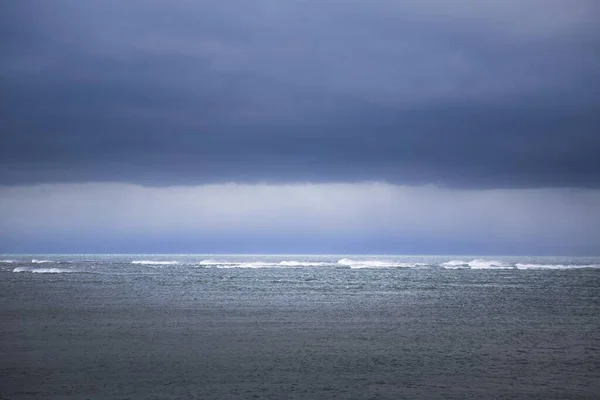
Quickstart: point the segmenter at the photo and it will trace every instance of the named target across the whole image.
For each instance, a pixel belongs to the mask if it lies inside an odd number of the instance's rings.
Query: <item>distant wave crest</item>
[[[175,265],[180,263],[177,261],[165,261],[145,260],[137,260],[131,262],[132,264],[141,265]]]
[[[239,264],[231,261],[219,261],[210,259],[206,259],[199,262],[195,265],[204,266],[211,266],[230,265],[234,265]]]
[[[43,260],[33,259],[32,258],[31,263],[36,264],[53,263],[55,262],[51,260]]]
[[[280,266],[299,267],[311,267],[324,266],[329,265],[328,263],[324,262],[302,261],[295,261],[291,260],[293,261],[283,261],[279,263]]]
[[[253,262],[236,262],[228,261],[230,262],[207,259],[200,261],[197,265],[206,267],[223,268],[269,268],[292,267],[316,267],[329,265],[331,264],[326,262],[306,261],[297,261],[293,260],[277,262],[266,262],[261,261]]]
[[[512,269],[515,267],[511,264],[506,262],[495,260],[475,259],[470,261],[460,260],[453,260],[439,264],[439,265],[445,269]]]
[[[502,261],[481,259],[475,259],[470,261],[458,260],[453,260],[440,264],[440,266],[446,269],[517,269],[521,270],[538,269],[560,270],[569,269],[592,268],[600,268],[600,264],[554,264],[532,263],[516,263],[514,264]]]
[[[215,268],[252,268],[256,269],[261,268],[280,268],[279,263],[261,262],[249,262],[247,263],[240,263],[222,264],[214,265]]]
[[[469,262],[468,264],[471,269],[511,269],[515,267],[508,263],[496,260],[475,259]]]
[[[18,267],[14,269],[13,268],[13,272],[18,273],[22,272],[39,273],[68,273],[77,272],[77,271],[69,269],[59,268],[40,268],[22,267]]]
[[[469,264],[467,261],[461,260],[452,260],[447,262],[440,264],[440,266],[446,269],[462,269],[469,268]]]
[[[352,269],[365,269],[388,268],[408,268],[423,267],[429,264],[421,263],[397,262],[383,260],[354,260],[347,258],[342,259],[338,260],[337,264],[343,266],[349,267]]]
[[[570,269],[593,268],[600,268],[600,264],[580,264],[582,265],[575,264],[571,264],[567,265],[563,264],[538,264],[530,263],[532,264],[520,263],[515,264],[516,268],[521,270],[534,269],[557,269],[561,270],[566,269]]]
[[[515,267],[511,264],[506,262],[495,260],[475,259],[470,261],[458,260],[453,260],[446,262],[440,264],[440,266],[446,269],[512,269]]]

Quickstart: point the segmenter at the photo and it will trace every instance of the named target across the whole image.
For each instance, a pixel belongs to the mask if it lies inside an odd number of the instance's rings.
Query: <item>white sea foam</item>
[[[325,266],[330,264],[323,262],[300,261],[299,261],[283,261],[279,263],[280,266],[299,267],[310,267]]]
[[[383,268],[381,269],[390,268],[408,268],[423,267],[429,264],[421,263],[395,262],[387,260],[355,260],[344,258],[337,261],[338,265],[346,266],[352,269],[372,269]]]
[[[134,261],[130,262],[133,264],[142,265],[175,265],[180,263],[177,261],[165,261],[145,260],[136,260],[138,261]]]
[[[468,264],[471,269],[514,269],[513,265],[501,261],[495,260],[476,259],[469,262]]]
[[[5,264],[11,264],[16,262],[16,260],[0,260],[0,263]]]
[[[31,263],[36,264],[50,263],[54,263],[54,261],[48,260],[41,260],[33,259],[32,258]]]
[[[251,268],[255,269],[262,268],[280,268],[283,267],[278,264],[279,263],[259,262],[250,262],[248,263],[239,263],[224,265],[223,264],[219,265],[215,265],[216,268]]]
[[[355,260],[345,258],[338,260],[338,264],[343,266],[356,267],[393,267],[394,265],[393,263],[387,262],[380,260]]]
[[[77,271],[69,269],[59,268],[40,268],[22,267],[18,267],[12,270],[16,273],[22,272],[39,273],[66,273],[77,272]]]
[[[238,263],[232,262],[220,261],[208,259],[207,260],[203,260],[197,263],[197,265],[204,266],[209,266],[228,265],[234,265]]]
[[[415,263],[402,263],[386,264],[382,264],[366,263],[368,264],[354,265],[348,267],[351,269],[380,269],[403,268],[414,268],[425,267],[429,264]]]
[[[439,265],[446,269],[463,269],[468,268],[468,262],[463,260],[453,260],[446,262]]]
[[[479,269],[509,269],[513,268],[512,264],[496,260],[475,259],[470,261],[458,260],[453,260],[440,264],[443,268],[448,269],[460,269],[464,268]]]
[[[515,264],[516,268],[521,270],[534,269],[555,269],[559,270],[568,269],[594,268],[600,268],[600,264],[586,264],[578,265],[572,264],[568,265],[562,264],[532,264],[519,263]]]
[[[223,268],[270,268],[293,267],[309,267],[326,266],[330,263],[323,262],[301,261],[289,260],[291,261],[271,262],[262,261],[252,262],[240,262],[211,260],[209,259],[200,261],[197,265],[206,267]]]

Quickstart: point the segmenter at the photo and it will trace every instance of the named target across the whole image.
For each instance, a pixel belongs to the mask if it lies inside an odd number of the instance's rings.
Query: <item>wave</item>
[[[266,268],[289,267],[317,267],[330,265],[330,263],[309,261],[297,261],[293,260],[289,261],[273,262],[232,262],[212,260],[208,259],[209,260],[203,260],[196,264],[197,265],[206,267],[223,268]]]
[[[419,263],[395,263],[393,264],[386,264],[376,265],[372,264],[354,265],[348,267],[351,269],[381,269],[404,268],[418,268],[429,267],[429,264]]]
[[[361,268],[369,267],[374,268],[390,268],[395,267],[397,263],[390,262],[381,260],[355,260],[344,258],[337,261],[338,265]]]
[[[397,262],[382,260],[354,260],[346,258],[338,260],[337,264],[343,266],[349,267],[352,269],[372,269],[383,268],[381,269],[390,268],[406,268],[425,267],[429,265],[425,263],[417,263]]]
[[[213,265],[213,267],[218,268],[228,269],[233,268],[251,268],[255,269],[262,268],[279,268],[283,267],[278,264],[280,263],[257,262],[252,262],[248,263],[237,263],[223,264]]]
[[[534,269],[556,269],[560,270],[569,269],[595,268],[600,268],[600,264],[583,264],[579,265],[575,264],[568,265],[562,264],[532,264],[519,263],[515,264],[516,268],[521,270]]]
[[[31,263],[36,264],[50,263],[54,263],[54,261],[48,260],[41,260],[33,259],[32,258]]]
[[[142,265],[175,265],[180,263],[177,261],[164,261],[144,260],[135,260],[137,261],[132,261],[131,264]]]
[[[326,266],[331,264],[329,263],[323,262],[301,261],[283,261],[279,263],[280,266],[299,267],[309,267]]]
[[[69,269],[59,268],[40,268],[22,267],[18,267],[12,270],[16,273],[22,272],[39,273],[66,273],[77,272],[77,271]]]
[[[475,259],[469,262],[468,265],[471,269],[513,269],[514,267],[513,265],[508,263],[496,260]]]
[[[468,262],[467,261],[459,260],[452,260],[447,262],[440,264],[440,266],[446,269],[462,269],[469,268]]]
[[[0,263],[3,264],[10,264],[15,263],[18,261],[14,260],[0,260]]]
[[[237,263],[231,262],[226,262],[207,259],[208,260],[203,260],[198,263],[197,264],[197,265],[204,266],[208,266],[227,265],[233,265]]]
[[[475,259],[470,261],[460,260],[453,260],[439,264],[439,265],[445,269],[513,269],[514,265],[506,262],[495,260]]]

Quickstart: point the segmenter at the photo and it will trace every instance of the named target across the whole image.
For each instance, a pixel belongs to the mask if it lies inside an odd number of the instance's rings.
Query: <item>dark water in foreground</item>
[[[0,398],[53,399],[149,399],[211,398],[310,399],[344,398],[435,399],[517,398],[528,399],[597,399],[600,392],[600,259],[530,258],[303,256],[64,256],[0,256]]]

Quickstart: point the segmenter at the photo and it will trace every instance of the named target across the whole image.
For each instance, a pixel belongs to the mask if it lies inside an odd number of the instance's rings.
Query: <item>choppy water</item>
[[[359,256],[87,255],[0,255],[2,315],[0,373],[7,378],[3,393],[10,398],[480,398],[597,398],[600,388],[600,258],[431,256]]]

